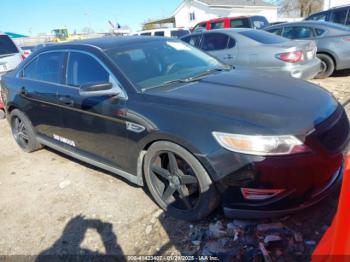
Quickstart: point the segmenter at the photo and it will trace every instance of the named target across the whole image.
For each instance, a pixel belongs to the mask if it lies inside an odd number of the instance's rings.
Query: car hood
[[[336,110],[338,104],[328,91],[308,82],[292,78],[282,77],[262,72],[247,70],[232,70],[228,72],[224,72],[208,76],[198,81],[166,89],[156,89],[149,91],[148,95],[167,108],[174,108],[194,114],[204,115],[209,122],[211,118],[221,119],[223,124],[229,121],[233,125],[226,125],[222,131],[273,134],[304,134],[312,130],[314,126],[326,119]]]

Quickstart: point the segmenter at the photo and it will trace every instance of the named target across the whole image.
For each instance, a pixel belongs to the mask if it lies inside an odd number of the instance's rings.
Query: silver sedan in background
[[[247,68],[266,71],[290,76],[306,80],[314,78],[320,71],[321,65],[320,61],[316,56],[317,49],[314,41],[294,41],[259,30],[244,28],[235,28],[231,29],[221,29],[191,34],[180,39],[203,50],[227,64],[233,65],[238,68]]]
[[[316,42],[318,52],[317,54],[318,58],[322,60],[321,71],[317,77],[320,78],[325,78],[333,74],[335,70],[350,69],[350,28],[333,23],[317,21],[304,21],[302,22],[284,23],[264,28],[264,30],[291,39],[303,39],[312,40]]]

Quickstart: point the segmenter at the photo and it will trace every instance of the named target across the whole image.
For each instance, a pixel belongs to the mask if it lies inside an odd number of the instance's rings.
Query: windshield
[[[0,55],[6,55],[10,54],[17,53],[19,52],[17,48],[13,42],[9,37],[10,36],[4,35],[0,35]]]
[[[206,72],[223,69],[227,69],[227,67],[215,59],[201,51],[181,41],[167,39],[165,40],[159,40],[144,42],[139,42],[128,46],[111,49],[106,52],[108,56],[112,59],[140,91],[154,87],[159,87],[164,84],[176,81],[181,81],[194,78],[204,74]]]
[[[276,44],[286,42],[290,40],[285,38],[278,36],[274,34],[259,30],[246,30],[248,31],[244,31],[240,32],[240,34],[249,38],[257,42],[264,44]]]

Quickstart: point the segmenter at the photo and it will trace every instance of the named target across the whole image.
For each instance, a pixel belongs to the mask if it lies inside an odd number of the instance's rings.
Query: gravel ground
[[[307,262],[313,249],[329,225],[336,210],[338,193],[334,194],[316,206],[307,210],[281,219],[258,221],[235,221],[224,218],[220,208],[208,219],[192,224],[167,217],[153,202],[142,188],[136,187],[117,177],[48,149],[29,154],[23,153],[15,144],[6,121],[2,120],[0,124],[1,135],[0,144],[0,255],[28,255],[32,259],[39,255],[59,254],[64,255],[95,255],[99,254],[118,255],[174,255],[213,254],[240,260],[262,259],[261,253],[266,248],[269,256],[272,260],[287,261],[299,260]],[[312,80],[330,91],[342,102],[350,97],[350,71],[343,71],[330,78],[323,80]]]

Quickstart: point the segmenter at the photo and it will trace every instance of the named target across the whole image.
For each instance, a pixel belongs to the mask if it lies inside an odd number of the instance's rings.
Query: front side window
[[[304,39],[308,38],[313,37],[313,32],[312,28],[299,26],[295,26],[297,27],[286,27],[284,28],[283,37],[285,37],[291,39]]]
[[[195,35],[189,35],[186,37],[182,38],[182,40],[188,43],[193,46],[198,47],[200,46],[201,35],[199,34]]]
[[[342,24],[344,25],[346,21],[348,10],[346,9],[340,9],[342,10],[333,11],[331,18],[331,21],[335,23]]]
[[[78,87],[85,84],[90,83],[109,82],[109,74],[106,70],[96,59],[91,56],[87,54],[76,52],[71,52],[69,56],[68,62],[67,73],[67,84],[73,86]]]
[[[225,34],[217,33],[207,33],[209,34],[204,34],[202,44],[202,49],[206,51],[213,51],[226,49],[228,44],[229,36]]]
[[[153,41],[137,42],[126,46],[116,47],[105,52],[135,86],[140,91],[151,88],[158,87],[163,87],[165,83],[194,77],[216,68],[226,68],[224,65],[214,58],[199,50],[181,41],[166,39],[162,40],[157,39]]]
[[[38,57],[31,61],[29,65],[24,68],[22,76],[23,78],[54,83],[62,83],[63,68],[65,53],[63,52],[51,52],[45,53],[39,55]]]
[[[241,19],[232,19],[230,22],[230,27],[233,28],[250,28],[250,24],[248,19],[247,18],[243,18]]]
[[[269,25],[269,24],[266,18],[264,17],[256,16],[258,17],[252,17],[252,19],[253,25],[255,29],[260,29],[265,27]]]
[[[199,24],[196,26],[195,27],[193,30],[195,32],[201,32],[206,30],[206,23],[202,23],[200,24]]]

